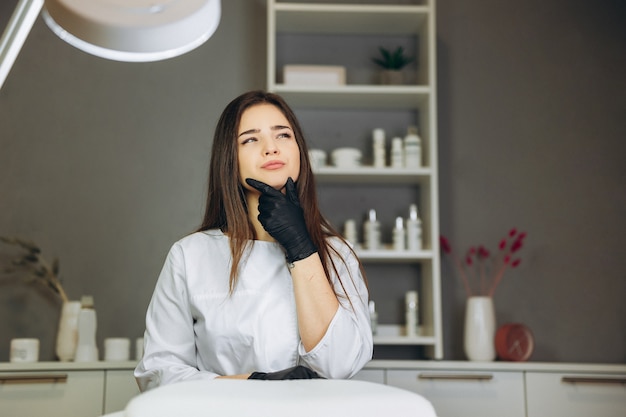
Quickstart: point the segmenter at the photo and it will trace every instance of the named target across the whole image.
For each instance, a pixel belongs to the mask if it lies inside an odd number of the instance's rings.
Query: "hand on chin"
[[[266,184],[277,190],[282,191],[284,188],[288,178],[288,176],[266,175],[260,175],[254,176],[249,177]],[[247,189],[256,191],[246,183],[244,178],[244,185]]]

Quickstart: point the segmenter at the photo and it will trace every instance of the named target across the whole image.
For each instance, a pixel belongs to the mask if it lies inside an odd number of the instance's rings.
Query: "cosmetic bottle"
[[[379,249],[381,245],[380,224],[376,217],[376,211],[370,208],[367,219],[364,223],[364,244],[366,249],[370,250],[374,250]]]
[[[396,219],[395,226],[393,230],[393,249],[397,251],[401,251],[405,250],[406,234],[405,235],[404,221],[402,217],[397,217]]]
[[[98,349],[96,343],[96,330],[97,324],[95,311],[93,297],[89,296],[83,296],[81,299],[81,309],[78,318],[78,340],[75,358],[75,362],[89,362],[98,361]]]
[[[407,168],[418,168],[422,166],[421,159],[421,139],[418,134],[418,130],[416,126],[410,126],[407,131],[407,134],[404,139],[404,166]]]
[[[394,137],[391,142],[391,151],[390,164],[392,168],[402,168],[404,165],[404,157],[403,142],[402,138],[398,137]]]
[[[406,333],[406,337],[413,337],[418,335],[418,295],[417,291],[408,291],[405,295]]]
[[[422,223],[418,213],[417,204],[411,204],[409,211],[409,217],[406,222],[406,226],[407,248],[410,251],[418,251],[422,249]]]
[[[356,246],[358,242],[356,223],[354,219],[349,219],[345,221],[344,226],[344,238],[350,243],[354,246]]]
[[[385,133],[383,129],[378,128],[373,130],[373,166],[376,168],[384,168],[386,159],[386,152]]]
[[[369,300],[369,307],[370,319],[372,334],[375,335],[377,334],[378,319],[378,315],[375,308],[375,303],[373,300]]]

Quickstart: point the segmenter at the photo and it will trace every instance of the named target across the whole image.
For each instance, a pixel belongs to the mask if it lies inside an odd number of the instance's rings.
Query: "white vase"
[[[56,354],[60,361],[70,361],[74,360],[77,346],[78,336],[78,318],[81,307],[81,301],[68,301],[63,303],[59,323],[56,342]]]
[[[494,306],[492,298],[487,296],[473,296],[468,298],[466,308],[464,334],[464,348],[467,358],[471,361],[492,361],[496,358],[495,341],[495,336],[496,324]]]

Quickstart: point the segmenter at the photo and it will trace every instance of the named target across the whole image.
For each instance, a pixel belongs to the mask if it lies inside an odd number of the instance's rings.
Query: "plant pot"
[[[380,74],[380,80],[381,84],[386,85],[400,85],[404,84],[405,79],[404,74],[401,70],[383,70]]]

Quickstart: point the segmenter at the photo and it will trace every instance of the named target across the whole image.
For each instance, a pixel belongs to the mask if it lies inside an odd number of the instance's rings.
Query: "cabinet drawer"
[[[70,416],[93,417],[102,415],[103,405],[104,371],[45,372],[6,372],[0,373],[0,416],[5,417],[39,416],[54,417],[66,417]]]
[[[622,417],[626,415],[626,375],[588,374],[543,373],[535,372],[527,372],[526,379],[528,417],[539,417],[543,416],[550,417],[560,415],[571,417]]]
[[[104,406],[104,413],[107,414],[123,410],[132,398],[140,393],[139,389],[133,374],[133,370],[107,370],[106,374]]]
[[[352,379],[383,384],[385,384],[385,371],[381,369],[363,369],[356,374]]]
[[[460,416],[469,417],[525,417],[524,380],[522,372],[488,372],[427,370],[429,371],[387,370],[387,384],[415,392],[423,396],[432,403],[439,417],[456,417]]]

